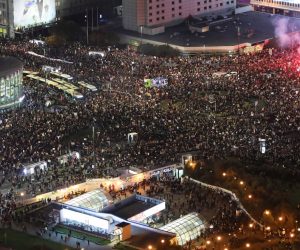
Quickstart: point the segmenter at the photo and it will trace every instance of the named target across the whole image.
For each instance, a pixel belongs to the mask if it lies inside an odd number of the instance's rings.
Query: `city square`
[[[50,0],[14,2],[14,24],[3,25],[0,45],[0,249],[138,249],[265,250],[300,250],[300,156],[299,145],[300,117],[299,113],[300,41],[298,33],[299,21],[295,12],[281,13],[274,9],[273,14],[257,13],[250,4],[238,12],[235,1],[217,5],[216,9],[202,13],[211,2],[202,9],[200,1],[186,0],[172,2],[124,0],[121,7],[116,1],[109,10],[91,2],[74,9],[72,22],[63,7]],[[124,43],[120,34],[131,34],[131,38]],[[141,18],[140,10],[146,8],[149,16]],[[196,17],[197,29],[191,32],[191,23]],[[156,15],[150,14],[155,6],[159,9]],[[169,3],[171,12],[166,14]],[[168,14],[171,21],[167,25]]]

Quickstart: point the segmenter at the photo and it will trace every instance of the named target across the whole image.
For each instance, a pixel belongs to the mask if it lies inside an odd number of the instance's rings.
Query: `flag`
[[[152,86],[152,80],[150,79],[144,79],[144,84],[145,88],[151,88]]]

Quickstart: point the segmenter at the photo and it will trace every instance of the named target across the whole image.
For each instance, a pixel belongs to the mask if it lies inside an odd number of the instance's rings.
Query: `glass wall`
[[[162,230],[176,234],[178,245],[185,245],[188,241],[196,239],[197,237],[201,235],[201,231],[205,229],[205,226],[202,220],[198,217],[197,213],[194,212],[184,216],[160,228]]]
[[[22,71],[20,70],[13,74],[3,77],[0,78],[0,106],[7,106],[19,103],[19,99],[22,95],[23,90],[22,87]]]
[[[66,204],[72,205],[74,206],[89,209],[98,212],[103,209],[103,208],[109,204],[109,201],[105,195],[101,190],[93,190],[93,191],[86,193],[77,197],[66,202]]]

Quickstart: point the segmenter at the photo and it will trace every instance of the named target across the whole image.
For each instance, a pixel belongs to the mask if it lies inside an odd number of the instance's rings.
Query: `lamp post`
[[[94,117],[93,120],[92,133],[93,147],[93,164],[95,168],[95,161],[96,163],[95,154],[95,121],[96,121]]]
[[[86,16],[85,14],[86,20],[86,40],[88,46],[89,43],[89,37],[88,22],[88,9],[86,9]]]
[[[143,32],[143,25],[141,25],[140,28],[140,42],[142,46]]]

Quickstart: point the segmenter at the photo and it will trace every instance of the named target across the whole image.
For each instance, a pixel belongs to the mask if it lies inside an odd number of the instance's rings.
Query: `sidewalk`
[[[69,238],[67,237],[66,243],[64,239],[66,235],[64,234],[57,233],[57,235],[53,232],[48,230],[46,233],[41,236],[44,239],[59,243],[73,248],[76,249],[76,242],[80,242],[80,248],[78,249],[85,250],[111,250],[115,243],[112,243],[104,246],[95,244],[96,243],[89,242],[89,245],[87,240],[83,240],[71,237]],[[19,231],[35,236],[37,236],[37,232],[40,232],[39,228],[37,228],[27,223],[26,224],[26,232],[25,232],[18,226],[14,224],[10,227],[14,230]],[[51,235],[49,238],[49,233],[51,233]],[[62,235],[63,239],[62,241],[61,237]]]

